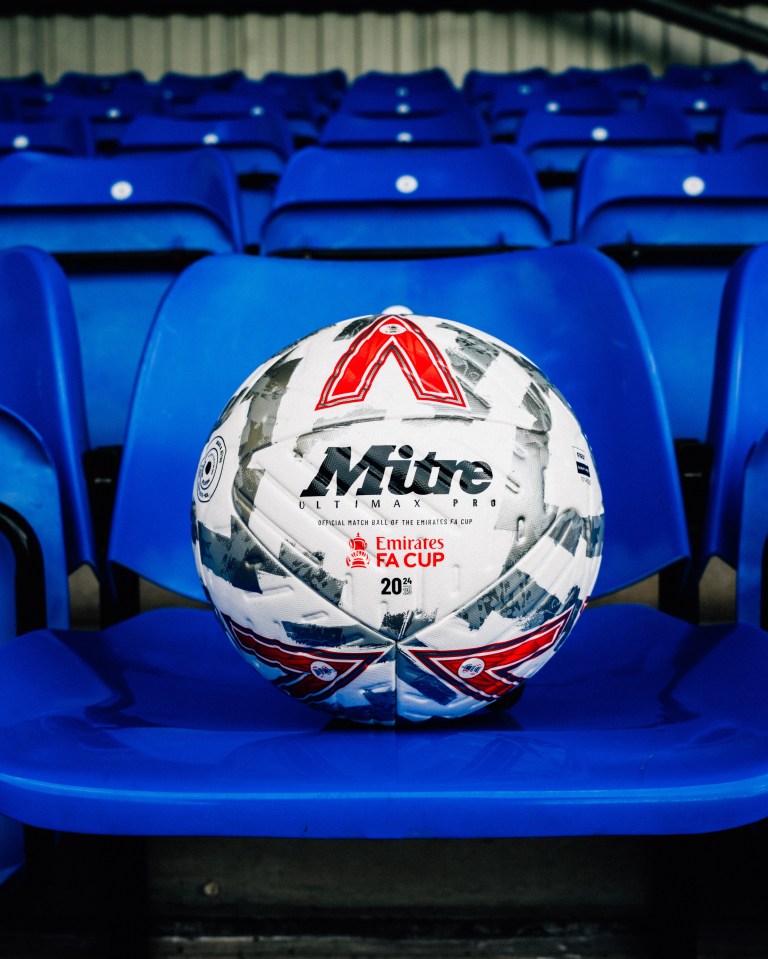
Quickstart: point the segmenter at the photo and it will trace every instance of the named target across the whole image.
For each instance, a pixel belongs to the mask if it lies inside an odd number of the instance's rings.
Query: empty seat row
[[[23,242],[55,254],[71,279],[81,337],[91,439],[96,447],[120,442],[133,376],[154,309],[173,276],[195,259],[214,253],[257,249],[244,229],[245,213],[259,205],[258,245],[262,255],[314,259],[405,259],[547,247],[554,241],[546,195],[520,150],[503,143],[488,146],[406,152],[309,147],[292,155],[279,179],[267,185],[240,183],[232,164],[216,149],[86,160],[29,153],[0,159],[0,245]],[[655,349],[676,438],[704,440],[712,387],[718,305],[727,271],[743,251],[768,240],[768,187],[764,178],[766,147],[725,154],[594,151],[583,162],[573,193],[573,240],[606,253],[622,268],[633,289]]]
[[[724,113],[731,108],[760,113],[768,110],[768,80],[745,61],[703,71],[668,70],[662,77],[653,77],[646,68],[631,67],[612,70],[569,70],[557,75],[542,69],[504,75],[469,71],[462,88],[455,86],[443,69],[403,73],[366,72],[350,82],[341,71],[302,75],[270,73],[255,81],[237,70],[211,77],[169,73],[156,83],[148,83],[136,72],[111,76],[65,74],[55,85],[0,80],[0,116],[25,121],[77,116],[87,119],[94,128],[97,146],[111,150],[125,123],[140,114],[224,118],[253,116],[255,111],[280,112],[289,124],[297,146],[317,142],[328,119],[338,114],[383,119],[415,119],[473,111],[480,114],[491,138],[514,143],[521,120],[530,113],[608,114],[662,106],[679,114],[701,143],[716,144]]]

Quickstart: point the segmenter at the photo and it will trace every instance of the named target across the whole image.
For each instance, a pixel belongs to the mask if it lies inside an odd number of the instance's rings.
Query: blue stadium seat
[[[156,85],[163,98],[170,103],[190,102],[205,94],[216,91],[231,91],[235,85],[245,78],[243,71],[238,69],[234,69],[216,74],[208,75],[167,71],[160,79]]]
[[[696,152],[695,138],[683,117],[677,111],[664,107],[650,107],[633,111],[593,114],[550,113],[542,110],[531,110],[522,118],[517,132],[516,145],[527,157],[536,171],[553,227],[553,239],[569,240],[572,236],[573,202],[577,173],[584,158],[591,150],[626,148],[690,154]]]
[[[89,445],[85,416],[79,346],[70,291],[64,272],[50,256],[37,249],[20,247],[0,251],[0,297],[4,305],[0,319],[0,404],[3,408],[0,436],[5,467],[0,478],[0,502],[14,510],[31,528],[45,562],[45,589],[37,589],[30,604],[51,626],[66,627],[70,619],[67,574],[86,564],[99,569],[83,460]]]
[[[765,146],[768,142],[768,112],[754,112],[738,109],[728,109],[724,112],[720,129],[719,148],[724,151],[746,148],[754,146]]]
[[[127,86],[143,86],[147,82],[142,72],[137,70],[130,70],[111,74],[107,74],[78,71],[67,71],[61,75],[53,87],[57,92],[81,96],[102,96],[111,94],[117,89]]]
[[[696,627],[648,607],[617,603],[587,609],[565,647],[530,683],[512,712],[489,713],[470,722],[392,730],[349,728],[289,698],[257,678],[226,641],[213,613],[203,607],[149,611],[96,634],[39,630],[0,649],[0,812],[46,828],[109,834],[403,838],[700,833],[752,823],[768,815],[768,718],[763,704],[768,652],[764,632],[742,625]],[[202,599],[189,544],[189,483],[213,420],[238,383],[273,350],[339,317],[365,314],[395,302],[485,328],[533,357],[569,398],[591,441],[605,497],[607,542],[597,592],[610,592],[686,555],[687,545],[672,446],[643,328],[620,271],[601,255],[577,246],[494,256],[387,263],[314,263],[255,257],[210,257],[184,272],[160,308],[135,396],[117,503],[111,559],[193,599]],[[227,305],[227,335],[216,321]]]
[[[768,181],[765,175],[768,152],[756,149],[728,154],[668,155],[615,151],[592,152],[583,165],[577,190],[575,240],[607,252],[622,265],[637,296],[657,361],[675,437],[705,441],[712,388],[719,305],[727,272],[740,253],[749,247],[768,240]]]
[[[766,561],[768,537],[768,388],[765,371],[768,354],[768,326],[766,308],[768,301],[768,246],[762,244],[744,255],[731,270],[725,286],[717,344],[712,410],[709,423],[708,440],[713,452],[713,462],[703,546],[702,564],[717,555],[737,571],[737,615],[740,621],[768,628],[768,568]]]
[[[515,81],[501,85],[496,92],[487,116],[492,139],[496,141],[515,142],[522,118],[533,109],[552,114],[568,113],[577,114],[607,114],[619,111],[621,106],[618,96],[606,86],[595,84],[574,85],[554,81],[541,85]]]
[[[332,89],[332,85],[313,75],[294,75],[281,72],[269,72],[259,81],[242,81],[233,91],[234,95],[247,97],[260,96],[264,88],[271,97],[290,124],[296,147],[302,147],[316,143],[321,129],[328,117],[336,108],[338,96]]]
[[[540,88],[550,81],[552,74],[542,66],[523,71],[492,71],[477,69],[469,70],[465,75],[462,86],[462,91],[468,103],[478,109],[485,116],[489,111],[496,93],[502,85],[515,83],[519,85],[528,86],[531,90]]]
[[[170,115],[185,119],[240,119],[248,117],[257,117],[274,113],[285,119],[284,113],[277,98],[269,91],[266,85],[252,82],[238,92],[225,91],[221,92],[216,91],[202,95],[193,101],[173,107]]]
[[[221,151],[231,163],[237,176],[241,205],[245,245],[250,248],[258,248],[262,224],[270,206],[275,187],[293,150],[291,131],[281,114],[266,110],[260,114],[236,119],[204,119],[160,117],[138,117],[128,124],[120,138],[117,153],[122,156],[133,154],[162,154],[210,147]]]
[[[391,117],[369,117],[350,114],[336,113],[329,118],[319,137],[319,145],[323,147],[377,147],[410,146],[418,147],[479,146],[490,142],[487,126],[477,112],[468,108],[429,116]]]
[[[348,91],[375,96],[384,95],[405,98],[412,95],[453,93],[456,89],[449,75],[443,68],[437,67],[414,71],[386,71],[370,70],[359,75],[348,87]]]
[[[162,113],[165,105],[155,88],[148,85],[127,84],[116,88],[106,95],[94,96],[77,95],[48,90],[39,98],[19,100],[16,106],[16,117],[27,120],[61,119],[67,117],[81,117],[90,124],[97,149],[102,152],[109,152],[127,123],[136,116]]]
[[[78,158],[26,153],[0,158],[0,245],[29,244],[55,254],[66,270],[73,296],[81,345],[90,440],[94,448],[121,443],[133,381],[146,334],[158,302],[176,273],[201,255],[243,249],[236,180],[230,164],[216,151],[200,150],[181,156],[163,157]]]
[[[561,83],[570,83],[575,86],[595,84],[608,88],[617,96],[623,109],[636,109],[642,105],[648,89],[655,79],[648,66],[643,63],[635,63],[619,67],[594,69],[577,67],[570,68],[562,73],[554,75],[552,79]]]
[[[369,117],[391,118],[428,117],[460,110],[467,105],[462,93],[453,87],[439,88],[420,88],[405,83],[395,86],[390,90],[369,89],[353,83],[336,108],[338,113]]]
[[[34,121],[12,120],[0,121],[0,154],[4,155],[22,150],[78,156],[92,156],[95,150],[95,144],[91,126],[87,119],[81,116],[68,117]]]
[[[728,110],[734,108],[759,111],[768,111],[768,93],[756,77],[739,83],[721,85],[712,83],[694,87],[672,84],[659,80],[650,86],[645,99],[646,106],[664,105],[677,110],[685,117],[700,144],[704,147],[710,148],[718,146],[723,116]]]
[[[666,84],[693,88],[705,85],[712,86],[720,86],[738,84],[751,81],[757,76],[757,71],[753,63],[745,59],[702,65],[675,63],[668,64],[660,80]]]
[[[533,171],[521,155],[504,143],[480,147],[406,150],[308,148],[293,155],[280,181],[262,232],[262,252],[274,255],[326,257],[405,257],[543,246],[549,244],[549,226]]]

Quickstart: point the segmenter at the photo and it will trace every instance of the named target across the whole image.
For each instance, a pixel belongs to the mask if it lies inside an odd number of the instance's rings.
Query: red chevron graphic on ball
[[[540,628],[511,640],[500,641],[481,647],[449,651],[409,647],[406,651],[423,666],[460,691],[477,699],[492,701],[499,698],[522,682],[514,673],[522,664],[541,655],[556,646],[572,613],[570,609]]]
[[[359,650],[348,652],[331,649],[291,645],[276,639],[264,637],[234,622],[230,617],[224,616],[225,625],[238,647],[247,654],[253,656],[265,665],[282,670],[284,675],[275,680],[275,684],[295,698],[307,701],[318,701],[326,698],[351,682],[388,650],[382,648],[373,651]]]
[[[363,401],[378,373],[388,357],[393,356],[399,365],[417,399],[462,407],[466,406],[459,384],[453,376],[441,351],[413,320],[405,316],[383,315],[359,334],[340,358],[322,390],[316,410]]]

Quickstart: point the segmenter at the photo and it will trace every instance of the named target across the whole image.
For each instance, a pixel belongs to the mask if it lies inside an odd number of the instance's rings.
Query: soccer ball
[[[303,702],[353,721],[383,724],[465,716],[505,698],[548,661],[569,634],[593,588],[601,559],[604,521],[600,487],[589,445],[570,407],[535,364],[498,339],[463,325],[393,307],[382,314],[358,317],[316,331],[263,363],[236,392],[215,424],[198,466],[193,499],[193,539],[197,568],[207,595],[233,645],[266,680]]]

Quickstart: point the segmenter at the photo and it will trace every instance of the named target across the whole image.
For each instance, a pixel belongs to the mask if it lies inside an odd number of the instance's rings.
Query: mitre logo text
[[[353,496],[379,496],[386,492],[398,496],[413,494],[418,496],[455,494],[459,492],[473,497],[485,492],[491,485],[493,473],[489,464],[482,461],[460,460],[438,456],[436,451],[430,451],[416,460],[411,445],[372,445],[360,459],[353,457],[351,447],[327,446],[323,461],[309,485],[300,493],[300,497],[324,497],[330,492],[341,498],[351,491]]]

